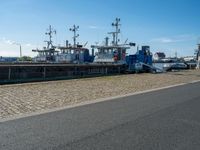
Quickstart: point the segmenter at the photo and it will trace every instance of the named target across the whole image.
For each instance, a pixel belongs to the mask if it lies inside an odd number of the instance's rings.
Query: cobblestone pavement
[[[67,106],[79,103],[86,101],[90,101],[98,99],[103,98],[127,94],[151,89],[161,87],[167,86],[175,84],[188,82],[196,80],[200,80],[200,70],[189,70],[191,71],[174,72],[162,74],[136,74],[116,76],[101,77],[95,78],[83,79],[60,81],[54,81],[39,83],[30,84],[8,85],[0,85],[0,119],[10,117],[14,115],[26,114],[39,111]]]

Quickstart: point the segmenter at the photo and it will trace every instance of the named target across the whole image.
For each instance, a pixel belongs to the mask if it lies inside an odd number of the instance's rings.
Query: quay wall
[[[119,74],[124,73],[126,69],[126,65],[108,64],[0,64],[0,84],[15,83],[31,82],[38,81],[54,80],[65,79],[81,78],[88,77],[102,76],[115,74]]]

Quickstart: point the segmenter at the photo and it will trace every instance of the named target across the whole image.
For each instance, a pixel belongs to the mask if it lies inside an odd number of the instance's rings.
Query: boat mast
[[[51,25],[50,25],[48,30],[45,34],[49,36],[49,41],[44,41],[47,42],[47,49],[52,48],[53,48],[53,41],[52,40],[53,34],[56,34],[56,30],[53,29]],[[50,48],[50,46],[51,46],[51,47]]]
[[[118,36],[120,32],[120,25],[121,27],[120,20],[121,22],[120,18],[116,18],[115,22],[112,23],[112,26],[115,27],[115,32],[109,32],[109,34],[112,34],[113,38],[113,43],[112,41],[113,45],[113,46],[117,46],[118,44],[118,40],[119,42]]]
[[[74,43],[74,47],[76,47],[77,46],[76,41],[76,40],[79,36],[79,34],[77,34],[77,32],[79,28],[79,26],[74,25],[73,27],[68,30],[72,31],[74,34],[73,39]]]

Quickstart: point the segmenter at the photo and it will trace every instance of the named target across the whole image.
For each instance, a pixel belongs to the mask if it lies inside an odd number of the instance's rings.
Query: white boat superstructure
[[[58,62],[63,63],[71,63],[75,60],[76,56],[75,52],[72,50],[66,50],[65,52],[61,52],[60,54],[56,56],[56,62],[57,62],[60,63]]]
[[[49,36],[49,41],[44,41],[47,43],[47,47],[42,47],[44,48],[40,50],[40,49],[31,50],[34,52],[37,52],[38,54],[34,59],[35,62],[48,62],[55,61],[56,54],[57,56],[59,52],[60,51],[56,51],[56,47],[53,45],[53,41],[52,40],[53,34],[56,34],[56,30],[53,29],[51,25],[50,24],[48,31],[49,32],[44,33]]]
[[[114,63],[125,64],[126,62],[126,50],[131,48],[129,47],[131,46],[135,46],[135,44],[134,43],[126,44],[127,40],[124,44],[118,44],[119,40],[118,35],[119,35],[121,31],[120,30],[120,19],[118,18],[117,17],[115,23],[112,23],[112,25],[115,29],[115,31],[113,32],[109,32],[108,34],[112,35],[113,39],[113,40],[110,45],[109,42],[109,38],[107,37],[106,36],[104,45],[99,46],[97,45],[93,45],[91,46],[93,50],[96,49],[97,49],[97,53],[95,55],[94,62],[97,63]]]
[[[61,63],[82,63],[90,61],[90,58],[89,51],[86,47],[85,49],[84,46],[77,43],[77,38],[79,37],[79,33],[78,35],[77,32],[79,28],[79,26],[73,25],[73,27],[69,29],[69,30],[73,32],[73,43],[74,41],[73,45],[69,44],[68,40],[67,42],[66,40],[66,46],[60,47],[57,48],[62,52],[60,54],[56,56],[56,62]]]

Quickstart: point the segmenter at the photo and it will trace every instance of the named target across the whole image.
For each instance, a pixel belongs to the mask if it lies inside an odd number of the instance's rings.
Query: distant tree
[[[28,56],[25,56],[18,58],[18,61],[32,61],[32,58]]]

